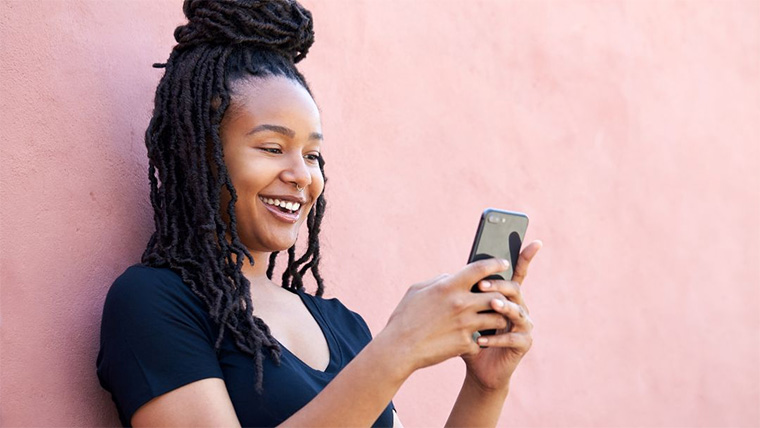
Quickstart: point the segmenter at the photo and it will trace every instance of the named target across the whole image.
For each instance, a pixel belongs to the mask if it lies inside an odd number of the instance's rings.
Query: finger
[[[495,280],[482,280],[479,284],[479,289],[484,292],[496,292],[506,297],[510,300],[518,304],[523,305],[524,303],[519,284],[513,281]]]
[[[532,344],[532,335],[529,333],[523,333],[511,332],[502,334],[485,336],[480,336],[477,340],[478,345],[491,347],[502,347],[515,349],[519,351],[526,352],[529,350]]]
[[[486,293],[472,293],[469,302],[469,308],[478,312],[488,311],[492,311],[492,301],[496,299],[505,300],[504,296],[497,292],[490,292]]]
[[[473,285],[487,276],[501,272],[508,268],[509,262],[506,260],[494,258],[490,258],[477,261],[469,264],[447,279],[453,285],[459,288],[469,290]]]
[[[532,260],[543,245],[542,241],[538,240],[535,240],[522,250],[518,259],[517,264],[514,268],[512,280],[521,285],[527,274],[528,267]]]
[[[485,313],[477,314],[475,320],[471,326],[473,331],[492,330],[500,330],[508,328],[508,322],[506,318],[502,315],[496,313],[490,312],[492,313]]]
[[[500,299],[495,299],[491,301],[491,307],[498,313],[508,318],[514,325],[512,331],[528,331],[532,330],[532,321],[529,317],[524,307],[508,300]]]

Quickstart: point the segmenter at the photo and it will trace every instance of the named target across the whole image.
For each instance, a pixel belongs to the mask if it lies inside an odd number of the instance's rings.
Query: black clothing
[[[122,424],[128,427],[135,410],[153,398],[192,382],[206,378],[220,378],[224,380],[241,426],[274,426],[284,421],[314,398],[371,339],[371,333],[361,316],[349,310],[337,299],[324,299],[301,292],[297,293],[322,330],[330,350],[330,363],[324,371],[313,369],[282,346],[281,365],[277,367],[265,351],[263,383],[264,394],[257,394],[254,387],[254,360],[239,350],[226,331],[219,353],[214,350],[219,328],[209,315],[203,303],[172,270],[133,265],[117,278],[107,294],[102,318],[100,348],[97,360],[97,374],[102,387],[111,392]],[[393,426],[391,402],[373,426]]]

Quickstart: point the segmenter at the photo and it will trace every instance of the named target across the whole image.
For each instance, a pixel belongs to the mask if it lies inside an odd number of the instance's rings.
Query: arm
[[[489,325],[499,329],[505,328],[507,324],[504,315],[496,313],[486,314],[480,312],[493,306],[496,300],[507,303],[502,294],[492,293],[475,294],[470,292],[471,285],[484,277],[504,269],[506,261],[491,259],[470,264],[454,275],[443,275],[427,282],[412,286],[390,318],[387,326],[315,399],[285,422],[284,426],[369,426],[375,420],[403,383],[415,370],[435,364],[457,355],[477,355],[481,349],[472,340],[472,333]],[[489,401],[494,425],[499,414],[503,399]],[[478,400],[484,397],[466,392],[461,408],[469,413],[467,400]],[[402,425],[394,415],[394,424]]]
[[[381,333],[367,345],[311,402],[285,421],[282,426],[321,426],[328,427],[351,426],[371,426],[391,400],[405,380],[410,376],[413,371],[410,361],[395,349],[393,338]]]
[[[468,427],[472,426],[483,427],[491,427],[496,426],[504,403],[508,394],[508,388],[501,391],[485,391],[468,377],[466,377],[456,401],[445,426],[450,427]]]
[[[471,339],[472,333],[477,330],[505,328],[506,322],[502,315],[479,313],[489,308],[495,298],[504,298],[496,293],[470,293],[470,285],[489,275],[504,270],[505,265],[493,258],[468,265],[454,275],[442,275],[429,281],[412,286],[392,314],[386,327],[309,403],[284,422],[283,426],[369,426],[374,422],[405,380],[416,370],[462,354],[476,354],[480,349]],[[164,426],[239,425],[222,380],[205,379],[181,387],[155,398],[139,409],[132,420],[134,426],[160,425]]]
[[[479,285],[482,292],[496,291],[508,299],[498,304],[492,304],[492,309],[512,321],[513,326],[510,331],[500,330],[496,335],[478,338],[479,343],[488,347],[475,354],[463,355],[467,368],[467,374],[463,385],[446,425],[454,427],[477,426],[496,426],[504,403],[508,394],[511,376],[524,355],[528,352],[532,344],[532,333],[533,325],[521,291],[522,282],[526,276],[529,264],[542,246],[541,241],[534,241],[521,252],[511,281],[482,281]]]
[[[223,380],[218,378],[208,378],[188,384],[152,399],[136,411],[132,417],[131,422],[133,427],[159,426],[164,427],[210,427],[214,426],[223,427],[241,427],[238,420]]]
[[[363,349],[315,399],[284,422],[282,426],[370,426],[377,418],[411,372],[398,357],[394,356],[392,344],[385,343],[386,338],[380,335]],[[203,426],[240,427],[239,423],[223,380],[216,378],[208,378],[188,384],[153,399],[138,409],[130,421],[134,427],[153,426],[175,426],[198,427]]]

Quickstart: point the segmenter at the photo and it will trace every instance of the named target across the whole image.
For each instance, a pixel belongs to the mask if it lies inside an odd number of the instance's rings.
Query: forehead
[[[257,123],[267,123],[310,128],[309,132],[321,130],[321,122],[318,107],[309,93],[301,84],[285,77],[276,76],[263,78],[255,77],[237,80],[231,86],[231,104],[224,119],[237,120],[242,118]]]

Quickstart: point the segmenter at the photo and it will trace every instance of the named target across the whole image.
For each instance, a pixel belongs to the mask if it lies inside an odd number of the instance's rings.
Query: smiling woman
[[[157,89],[153,117],[146,132],[155,230],[139,263],[129,268],[111,286],[104,305],[97,373],[102,386],[111,393],[124,426],[276,426],[400,426],[391,398],[413,371],[462,355],[469,370],[449,420],[450,425],[495,425],[507,393],[512,372],[531,344],[531,323],[517,281],[481,281],[481,293],[471,293],[471,285],[505,268],[508,262],[492,259],[473,263],[452,275],[442,275],[411,287],[380,334],[373,339],[363,318],[336,299],[323,299],[324,282],[319,272],[321,222],[325,212],[321,116],[305,80],[295,66],[313,44],[312,15],[293,0],[186,0],[183,9],[189,21],[174,32],[177,41]],[[525,247],[515,270],[520,283],[541,242]],[[482,349],[471,340],[475,331],[506,328],[508,318],[515,327],[487,338],[489,348]],[[280,282],[272,279],[278,253],[287,251],[288,259]],[[305,222],[309,241],[303,254],[296,257],[296,241]],[[303,276],[311,272],[318,286],[314,296],[304,292]]]

